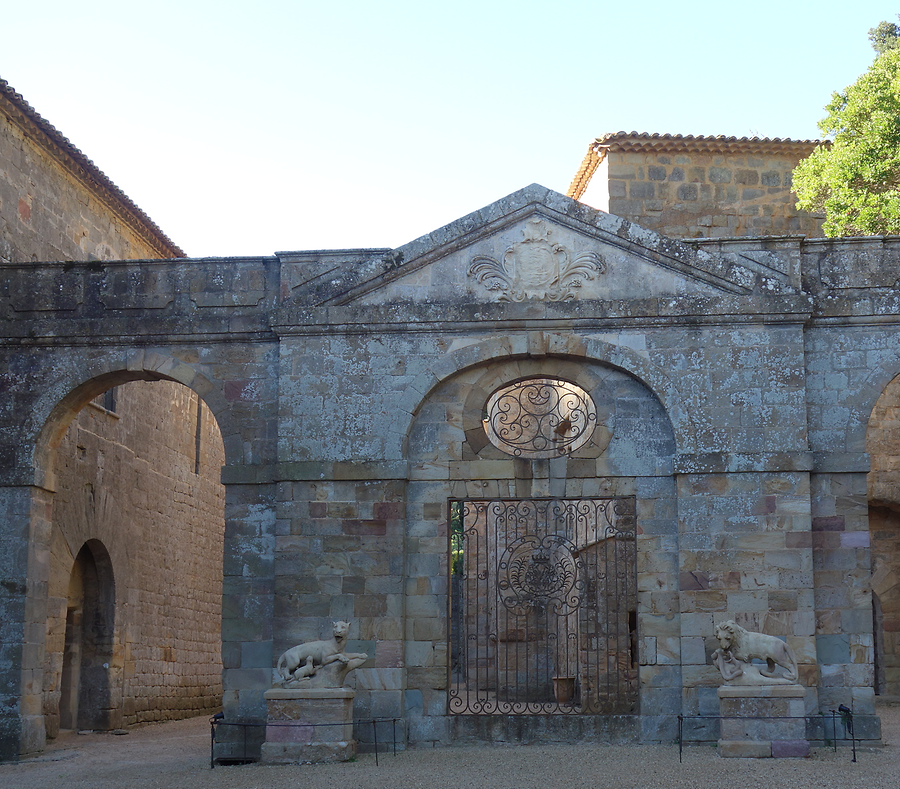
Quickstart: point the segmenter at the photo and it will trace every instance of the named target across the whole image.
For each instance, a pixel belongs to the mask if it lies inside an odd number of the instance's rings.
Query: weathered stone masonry
[[[798,210],[791,188],[793,169],[821,143],[815,141],[617,132],[594,139],[566,194],[573,198],[674,238],[705,238],[801,235],[820,238],[823,217]]]
[[[186,387],[166,381],[152,383],[134,382],[118,387],[114,414],[92,403],[78,414],[59,447],[49,577],[44,712],[49,736],[56,734],[64,657],[68,589],[74,556],[88,540],[99,540],[112,553],[117,597],[116,637],[110,660],[115,668],[110,726],[116,726],[195,715],[219,707],[221,695],[220,623],[221,613],[221,564],[210,558],[221,556],[224,492],[218,480],[224,456],[216,422],[198,397]]]
[[[610,721],[602,716],[571,716],[541,731],[565,739],[587,736],[662,741],[674,739],[677,715],[715,714],[718,678],[704,643],[716,621],[727,619],[786,638],[798,655],[813,738],[818,712],[845,703],[857,713],[857,736],[876,741],[871,536],[875,535],[884,636],[881,668],[889,691],[895,682],[894,545],[881,526],[870,532],[867,485],[871,454],[877,469],[891,473],[894,380],[900,373],[897,290],[890,275],[900,254],[896,239],[809,241],[795,238],[680,243],[533,185],[399,249],[295,253],[275,257],[38,267],[45,293],[60,293],[61,303],[24,304],[14,298],[34,268],[4,266],[2,299],[4,394],[0,407],[2,537],[5,754],[15,754],[30,728],[44,724],[35,698],[42,681],[40,610],[46,603],[46,571],[39,553],[53,501],[50,456],[61,416],[115,382],[169,378],[195,390],[217,418],[225,446],[226,519],[222,639],[226,716],[260,720],[275,656],[287,646],[324,635],[333,618],[353,621],[349,649],[374,656],[357,674],[357,716],[397,717],[409,743],[537,736],[527,722],[500,716],[448,716],[448,498],[634,495],[637,513],[637,613],[640,713]],[[480,424],[488,396],[501,385],[537,376],[555,377],[581,386],[599,405],[594,443],[542,465],[505,455],[486,440]],[[541,278],[524,250],[546,243],[559,276]],[[494,279],[473,276],[475,265],[488,266]],[[872,502],[883,509],[894,504],[883,491]],[[692,736],[716,738],[698,726]]]

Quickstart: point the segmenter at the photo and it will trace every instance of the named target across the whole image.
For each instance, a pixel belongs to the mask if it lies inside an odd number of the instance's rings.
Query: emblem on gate
[[[564,615],[574,612],[580,605],[583,582],[579,582],[579,570],[582,566],[578,549],[569,539],[561,535],[549,534],[542,538],[536,535],[524,535],[507,546],[498,565],[498,587],[500,599],[504,606],[516,616],[522,616],[536,608],[549,608],[553,614]]]
[[[605,271],[605,263],[598,253],[590,251],[581,253],[573,259],[564,246],[549,240],[552,230],[541,219],[531,218],[523,230],[524,240],[511,245],[504,253],[501,262],[487,255],[474,256],[467,273],[490,291],[498,291],[498,301],[522,302],[528,299],[544,299],[555,302],[573,299],[576,291],[584,282]]]

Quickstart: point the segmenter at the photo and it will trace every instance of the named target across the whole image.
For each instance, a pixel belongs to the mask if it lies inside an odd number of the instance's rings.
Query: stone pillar
[[[848,453],[821,463],[822,471],[812,476],[815,505],[812,521],[812,542],[815,572],[816,656],[820,674],[819,709],[824,715],[843,704],[854,711],[854,725],[858,739],[879,741],[881,737],[880,722],[875,710],[872,587],[869,511],[867,499],[867,480],[868,456]],[[825,470],[836,467],[847,469],[847,473]]]
[[[274,603],[275,485],[258,483],[253,480],[265,477],[265,471],[251,466],[224,466],[221,474],[226,487],[225,528],[223,574],[222,646],[223,664],[223,709],[227,721],[262,723],[265,718],[264,692],[272,685],[272,635]],[[222,729],[223,741],[217,744],[217,752],[224,757],[245,752],[244,735],[238,727],[226,726]],[[246,753],[255,756],[261,743],[261,725],[246,731]]]
[[[262,747],[261,762],[273,764],[312,763],[347,761],[356,755],[356,742],[352,739],[354,690],[346,688],[274,689],[265,692],[267,711],[266,740]]]
[[[799,685],[752,685],[738,686],[724,685],[718,688],[721,720],[721,738],[718,742],[718,754],[723,757],[805,757],[809,755],[809,744],[806,733],[805,701],[806,689]]]
[[[23,670],[24,636],[29,629],[26,617],[26,601],[30,496],[27,488],[0,487],[0,583],[0,619],[3,623],[3,636],[0,640],[0,686],[3,690],[0,699],[0,761],[17,760],[22,750],[24,725],[19,711],[26,706],[23,700],[23,691],[27,682],[27,675]]]
[[[44,637],[46,633],[50,514],[52,495],[49,491],[26,484],[0,486],[0,614],[3,630],[0,640],[0,727],[0,761],[14,760],[23,755],[40,752],[46,744],[43,710]],[[6,476],[16,477],[16,470],[10,470]],[[17,476],[23,478],[30,473],[26,470]]]

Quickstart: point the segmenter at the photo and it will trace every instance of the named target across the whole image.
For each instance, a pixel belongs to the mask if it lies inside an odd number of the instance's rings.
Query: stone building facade
[[[40,711],[50,528],[59,504],[52,475],[59,436],[73,413],[109,386],[135,380],[176,380],[200,396],[218,420],[224,443],[225,515],[222,645],[225,719],[260,721],[275,662],[283,648],[328,634],[333,618],[352,621],[348,650],[372,656],[356,673],[356,718],[395,718],[404,742],[445,744],[476,739],[586,738],[651,742],[674,740],[678,716],[717,715],[718,672],[709,662],[708,638],[722,619],[785,638],[798,656],[810,737],[822,738],[821,713],[845,704],[855,711],[857,737],[878,741],[875,689],[897,693],[896,407],[900,366],[897,239],[812,240],[793,237],[678,240],[532,185],[398,249],[283,253],[270,257],[38,266],[46,301],[24,303],[15,297],[35,275],[35,265],[3,265],[0,428],[3,659],[9,669],[2,741],[7,757],[28,749],[45,721]],[[690,737],[715,740],[714,726],[693,719]],[[575,696],[561,702],[560,681],[572,680]]]
[[[18,667],[3,676],[2,707],[27,684],[32,707],[19,713],[42,724],[30,730],[28,751],[39,748],[45,736],[53,737],[62,728],[108,729],[148,721],[182,717],[217,708],[221,701],[220,618],[224,491],[218,481],[224,450],[215,420],[198,395],[180,384],[135,382],[109,389],[105,386],[58,430],[55,462],[46,466],[55,506],[44,527],[42,552],[32,559],[43,567],[40,600],[31,610],[31,629],[25,637],[25,651],[35,674],[22,675]],[[0,80],[0,264],[23,265],[26,274],[17,284],[4,277],[2,287],[15,309],[8,319],[14,321],[22,309],[42,311],[52,302],[73,294],[50,294],[39,260],[86,261],[183,257],[183,253],[100,170],[4,82]],[[18,551],[4,543],[8,562],[20,559]],[[3,650],[10,647],[7,634],[0,632]]]
[[[603,185],[608,214],[535,184],[395,250],[310,251],[264,257],[188,260],[73,147],[3,83],[0,164],[0,715],[1,758],[38,751],[59,726],[77,725],[84,709],[99,728],[194,714],[222,701],[227,721],[260,721],[277,656],[292,644],[326,636],[334,619],[352,621],[348,650],[371,655],[355,673],[357,719],[394,718],[402,741],[417,744],[486,740],[672,741],[680,713],[693,740],[715,740],[719,675],[708,659],[714,624],[725,619],[784,638],[798,657],[810,738],[823,738],[822,713],[845,703],[855,711],[858,738],[879,740],[875,693],[900,693],[900,543],[896,540],[900,382],[898,240],[890,238],[816,240],[818,220],[792,211],[787,173],[811,143],[613,135],[593,145],[572,194]]]
[[[567,192],[568,196],[666,235],[678,238],[704,238],[746,236],[778,236],[801,235],[820,238],[823,218],[797,210],[791,188],[793,168],[814,149],[818,141],[656,134],[619,132],[603,135],[592,142]]]

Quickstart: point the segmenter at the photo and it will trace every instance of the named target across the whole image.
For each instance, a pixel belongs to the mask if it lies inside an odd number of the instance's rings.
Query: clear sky
[[[457,0],[451,3],[276,0],[158,0],[146,4],[119,0],[22,0],[5,4],[0,20],[0,75],[96,164],[192,256],[265,255],[284,250],[398,246],[533,182],[565,192],[592,138],[616,130],[690,134],[817,138],[817,122],[832,92],[853,82],[874,59],[866,31],[882,20],[896,21],[900,3],[865,0],[680,2],[673,0],[518,2]]]

